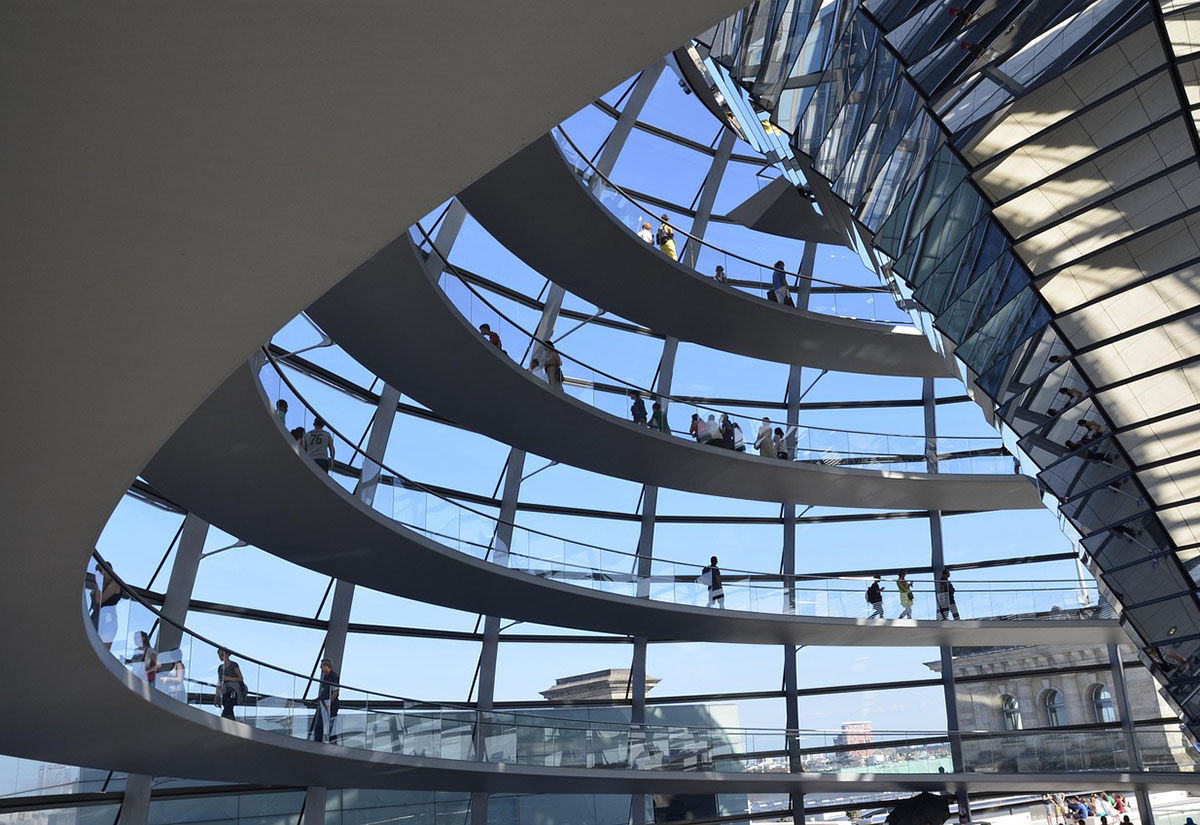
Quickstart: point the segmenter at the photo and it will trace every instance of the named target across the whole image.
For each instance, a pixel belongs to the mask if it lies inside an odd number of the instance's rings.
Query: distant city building
[[[835,737],[835,745],[843,746],[871,744],[873,740],[873,727],[871,721],[852,721],[842,723],[841,728],[842,732]],[[870,748],[855,748],[847,753],[852,763],[859,764],[871,761],[875,755],[875,750]]]

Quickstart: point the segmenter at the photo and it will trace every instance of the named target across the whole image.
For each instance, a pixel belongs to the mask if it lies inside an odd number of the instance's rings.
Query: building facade
[[[964,760],[982,770],[1002,771],[1031,759],[1034,750],[1059,749],[1064,770],[1116,767],[1132,763],[1126,738],[1118,734],[1119,713],[1108,649],[1104,646],[1042,645],[1023,647],[981,648],[955,648],[953,661],[960,731],[1008,733],[1031,732],[1025,737],[963,737]],[[1181,726],[1135,729],[1134,738],[1143,765],[1185,770],[1195,762],[1185,729]],[[1146,669],[1137,663],[1132,646],[1122,645],[1117,648],[1126,667],[1125,676],[1133,719],[1142,720],[1177,719],[1172,707],[1161,697],[1158,685]],[[1085,725],[1111,726],[1093,734],[1091,742],[1080,748],[1077,736],[1067,747],[1062,732]],[[928,662],[929,669],[941,673],[941,662]]]

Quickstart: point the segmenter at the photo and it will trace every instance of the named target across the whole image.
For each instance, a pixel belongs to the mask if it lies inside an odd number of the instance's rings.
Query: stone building
[[[1029,768],[1074,770],[1130,767],[1127,740],[1117,724],[1120,715],[1106,646],[1039,645],[995,648],[955,648],[953,661],[956,689],[959,728],[964,731],[1028,732],[1021,736],[964,737],[964,760],[972,771],[998,771]],[[1174,769],[1195,761],[1181,726],[1177,724],[1144,728],[1135,733],[1144,766]],[[1156,683],[1144,666],[1126,666],[1125,673],[1133,718],[1140,721],[1167,720],[1177,723],[1178,715],[1161,697]],[[1137,661],[1133,647],[1121,645],[1121,658],[1126,664]],[[1080,731],[1079,726],[1110,725],[1101,731]],[[928,662],[929,669],[941,673],[941,662]]]
[[[555,679],[555,685],[539,693],[548,701],[627,700],[631,697],[632,671],[627,668],[621,669],[608,669]],[[646,676],[646,692],[648,693],[659,683],[660,679]]]

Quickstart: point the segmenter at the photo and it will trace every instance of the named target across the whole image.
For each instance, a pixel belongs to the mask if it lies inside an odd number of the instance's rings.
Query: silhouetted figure
[[[630,390],[629,397],[633,399],[630,410],[633,422],[643,427],[647,425],[647,411],[643,399],[636,390]]]
[[[936,583],[937,616],[938,620],[946,620],[951,613],[955,620],[959,620],[960,616],[955,600],[955,592],[953,584],[949,581],[950,577],[950,569],[944,569],[941,576]]]
[[[322,660],[320,665],[321,675],[317,701],[317,708],[313,718],[310,732],[313,740],[319,742],[326,741],[336,743],[336,736],[333,731],[333,725],[339,711],[340,675],[332,666],[332,661],[327,658]]]
[[[871,608],[871,612],[868,618],[884,618],[883,600],[881,582],[881,577],[877,574],[874,579],[867,589],[865,596],[867,601]]]
[[[327,473],[330,471],[335,452],[333,435],[324,430],[325,424],[323,418],[317,417],[313,423],[313,429],[307,432],[304,437],[303,446],[308,456],[323,470]]]
[[[701,580],[707,584],[708,590],[708,607],[718,606],[723,610],[725,606],[722,579],[717,557],[713,555],[710,559],[710,564],[702,569]]]
[[[247,690],[240,667],[231,657],[230,652],[224,648],[219,648],[217,652],[221,662],[217,672],[217,686],[213,703],[222,708],[222,717],[235,720],[234,708],[245,701]]]
[[[673,260],[677,260],[677,255],[674,237],[674,231],[670,224],[670,219],[668,214],[664,213],[661,217],[661,223],[656,235],[655,239],[661,251]]]

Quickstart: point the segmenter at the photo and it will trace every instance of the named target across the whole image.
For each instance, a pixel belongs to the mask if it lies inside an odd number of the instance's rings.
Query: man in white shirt
[[[306,433],[303,440],[303,446],[308,456],[322,469],[329,473],[335,452],[333,435],[324,430],[325,423],[322,418],[316,417],[313,423],[314,428]]]
[[[533,358],[531,362],[530,369],[533,376],[545,382],[549,381],[545,368],[541,366],[539,359]]]

